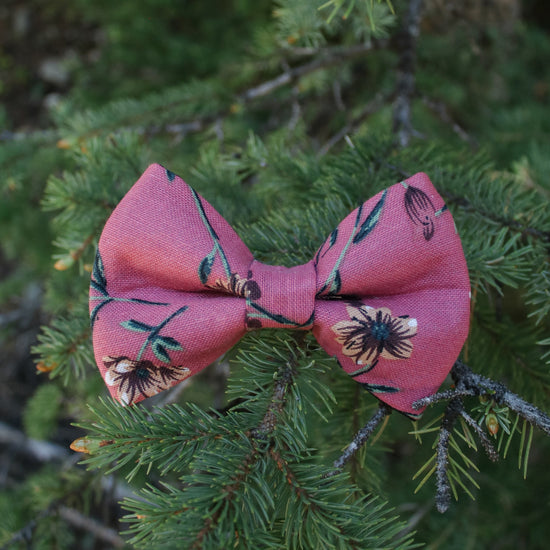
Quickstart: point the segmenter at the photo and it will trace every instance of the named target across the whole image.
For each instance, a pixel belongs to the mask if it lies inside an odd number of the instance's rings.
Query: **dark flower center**
[[[371,328],[371,333],[374,338],[379,341],[381,340],[385,340],[389,337],[390,333],[389,327],[386,323],[380,322],[374,322]]]
[[[149,377],[150,375],[149,370],[145,368],[137,368],[135,372],[138,378],[143,379],[145,379]]]

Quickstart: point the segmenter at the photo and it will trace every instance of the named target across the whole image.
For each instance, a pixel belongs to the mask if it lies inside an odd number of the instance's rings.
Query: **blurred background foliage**
[[[92,361],[85,295],[95,244],[106,215],[150,161],[161,162],[180,174],[237,225],[250,247],[269,259],[272,236],[259,219],[283,206],[302,205],[341,184],[345,170],[330,154],[348,150],[345,134],[368,148],[373,167],[381,158],[429,172],[457,173],[474,163],[485,178],[504,181],[527,193],[536,193],[543,210],[550,196],[550,15],[542,0],[425,0],[416,51],[415,91],[411,101],[413,131],[410,148],[398,153],[390,147],[397,71],[400,55],[399,34],[409,3],[404,0],[386,2],[323,2],[316,0],[233,0],[224,2],[169,0],[47,0],[3,0],[0,10],[0,368],[3,382],[0,386],[0,546],[19,548],[109,548],[123,544],[117,522],[124,512],[116,502],[152,478],[140,471],[129,486],[123,479],[84,472],[67,445],[85,432],[71,424],[94,419],[87,406],[105,392]],[[526,482],[518,468],[517,453],[493,466],[481,455],[474,502],[464,494],[443,517],[435,512],[428,482],[416,495],[413,474],[432,455],[430,433],[419,447],[412,438],[410,421],[393,415],[379,442],[362,450],[360,470],[352,472],[363,486],[389,500],[426,548],[546,548],[550,477],[546,464],[550,443],[535,432]],[[485,295],[480,291],[477,327],[487,326],[499,342],[510,342],[510,348],[488,348],[486,338],[472,337],[468,353],[495,378],[500,367],[514,390],[549,410],[549,375],[536,342],[548,341],[548,256],[539,252],[530,257],[528,285],[512,272],[512,290],[499,279]],[[205,407],[226,407],[223,364],[199,375],[185,398]],[[291,77],[288,84],[261,95],[256,87],[317,58],[324,56],[320,68]],[[343,407],[321,428],[309,427],[317,440],[352,424]],[[331,52],[360,44],[376,44],[367,54],[330,62]],[[349,181],[343,208],[352,206],[364,193],[360,182]],[[350,397],[346,378],[335,375],[333,391],[342,404]],[[354,405],[362,425],[371,413],[373,402],[357,396]],[[334,168],[333,181],[313,188],[312,183]],[[496,334],[488,318],[497,311],[501,320]],[[526,225],[533,212],[524,210],[514,219]],[[481,265],[489,255],[478,233]],[[334,458],[340,449],[329,441],[327,453]],[[505,288],[504,300],[494,289]]]

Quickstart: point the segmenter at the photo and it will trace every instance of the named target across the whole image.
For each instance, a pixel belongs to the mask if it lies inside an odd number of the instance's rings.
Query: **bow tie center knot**
[[[302,330],[309,330],[313,326],[316,289],[316,271],[312,261],[302,265],[289,268],[281,266],[273,266],[253,261],[247,278],[255,291],[250,292],[247,299],[246,312],[246,324],[249,329],[262,328],[292,328]]]

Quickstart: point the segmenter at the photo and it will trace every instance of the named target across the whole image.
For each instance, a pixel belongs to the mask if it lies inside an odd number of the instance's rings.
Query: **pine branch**
[[[444,400],[453,399],[459,396],[489,396],[496,402],[507,407],[518,414],[528,422],[543,430],[546,434],[550,435],[550,417],[545,413],[509,390],[505,385],[473,372],[468,366],[460,361],[457,361],[451,370],[451,374],[455,383],[456,389],[436,394],[417,401],[412,405],[417,409]]]
[[[407,146],[412,136],[416,134],[411,121],[411,104],[415,89],[415,78],[416,44],[419,32],[422,4],[422,0],[410,0],[403,28],[398,39],[398,48],[401,52],[400,57],[397,76],[396,91],[397,97],[394,104],[393,121],[393,130],[396,135],[398,144],[402,147]]]
[[[440,192],[447,204],[455,204],[468,212],[473,212],[485,218],[489,219],[513,230],[533,237],[546,243],[550,243],[550,231],[542,231],[533,227],[527,226],[516,220],[503,216],[499,216],[473,204],[468,198],[442,190]]]
[[[230,484],[224,487],[224,495],[223,500],[229,502],[234,499],[243,482],[247,479],[253,465],[259,458],[260,454],[257,448],[254,448],[246,457],[242,464],[239,467],[238,473],[232,478]],[[222,514],[224,508],[220,506],[212,516],[208,516],[205,521],[204,526],[198,533],[194,543],[190,546],[190,550],[199,550],[203,548],[203,542],[205,538],[216,526]]]
[[[31,548],[33,534],[39,523],[42,520],[53,514],[56,506],[52,505],[39,513],[25,525],[11,536],[9,540],[5,544],[0,547],[0,550],[9,550],[14,548],[14,545],[20,542],[26,542],[27,548]]]
[[[298,348],[298,340],[293,340],[294,346],[291,345],[287,363],[280,369],[278,378],[275,384],[271,400],[267,410],[260,424],[248,433],[253,446],[252,450],[246,456],[244,460],[240,465],[237,473],[224,488],[224,500],[229,503],[246,480],[253,466],[262,456],[260,441],[268,441],[276,426],[285,405],[287,393],[293,381],[297,365],[295,352]],[[200,549],[206,536],[215,529],[224,509],[221,505],[215,513],[207,518],[202,529],[198,533],[191,549]],[[300,335],[300,342],[304,339],[306,335]]]

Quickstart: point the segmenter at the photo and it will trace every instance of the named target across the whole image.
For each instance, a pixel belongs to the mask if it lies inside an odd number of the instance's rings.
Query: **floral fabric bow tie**
[[[224,219],[207,202],[177,176],[159,165],[151,165],[114,210],[101,235],[91,282],[90,307],[95,359],[112,396],[125,404],[135,403],[170,387],[201,370],[233,346],[248,331],[267,326],[311,331],[327,353],[337,359],[344,371],[387,405],[412,417],[420,414],[411,403],[436,391],[454,363],[468,334],[470,287],[466,262],[451,214],[426,175],[420,173],[379,193],[348,215],[330,235],[309,263],[290,268],[263,264],[255,260],[247,247]]]

